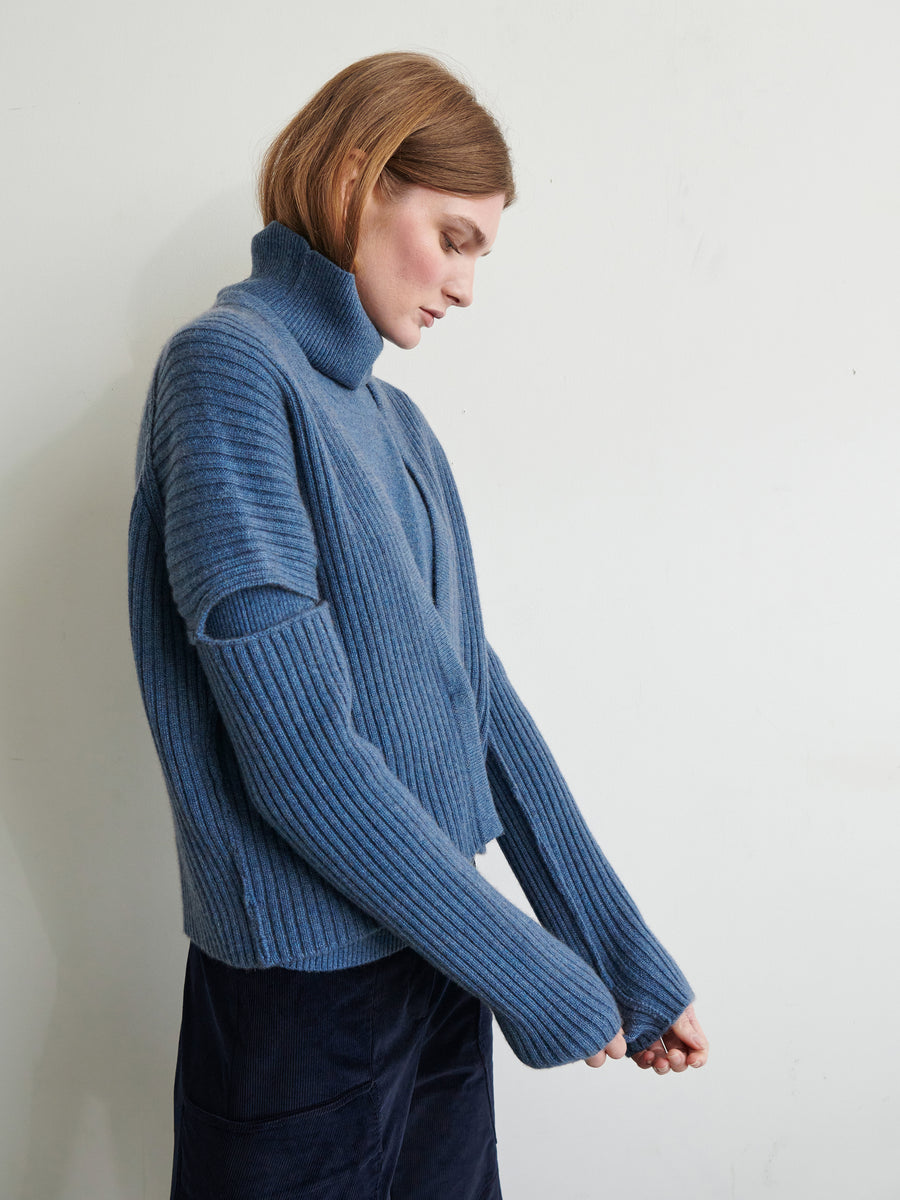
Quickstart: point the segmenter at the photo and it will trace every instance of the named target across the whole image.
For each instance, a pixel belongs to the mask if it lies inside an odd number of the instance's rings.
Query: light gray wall
[[[543,730],[600,842],[693,983],[714,1050],[707,1070],[659,1079],[625,1063],[530,1072],[496,1039],[499,1150],[506,1199],[897,1197],[895,1045],[898,751],[898,310],[898,7],[873,0],[694,0],[602,3],[300,4],[18,0],[5,8],[3,43],[3,394],[2,777],[0,781],[0,1194],[30,1200],[128,1200],[168,1195],[171,1081],[185,950],[169,811],[135,683],[126,624],[125,544],[137,419],[152,365],[164,337],[248,269],[254,167],[267,141],[318,85],[353,58],[392,47],[439,50],[463,66],[506,127],[517,159],[521,195],[480,275],[474,310],[455,313],[411,355],[388,348],[376,370],[411,391],[448,449],[470,521],[488,634]],[[482,869],[524,904],[495,845]]]

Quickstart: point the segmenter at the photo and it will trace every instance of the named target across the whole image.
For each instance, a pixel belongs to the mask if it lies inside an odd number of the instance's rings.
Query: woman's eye
[[[462,253],[447,234],[443,234],[443,239],[446,249],[452,250],[456,253]]]

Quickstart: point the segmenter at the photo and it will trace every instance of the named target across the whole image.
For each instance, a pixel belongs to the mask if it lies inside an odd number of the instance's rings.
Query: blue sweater
[[[469,534],[447,458],[422,413],[406,395],[370,374],[383,342],[359,302],[354,279],[276,222],[253,238],[251,277],[220,292],[214,307],[177,332],[161,351],[141,424],[129,540],[129,608],[138,678],[173,809],[186,934],[209,955],[237,966],[326,970],[367,962],[407,945],[490,1006],[507,1041],[523,1063],[543,1068],[590,1056],[624,1027],[632,1054],[652,1043],[693,998],[684,976],[650,931],[597,845],[539,731],[484,636]],[[487,882],[473,862],[495,836],[538,918],[538,924]]]

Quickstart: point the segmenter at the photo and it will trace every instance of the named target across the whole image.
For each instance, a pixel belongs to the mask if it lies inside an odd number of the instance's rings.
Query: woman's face
[[[459,196],[411,184],[396,200],[388,200],[377,186],[362,210],[354,273],[359,297],[369,318],[384,338],[407,350],[418,345],[423,327],[429,327],[452,306],[466,306],[472,303],[474,270],[477,259],[489,252],[496,238],[505,198],[503,193],[487,196]]]

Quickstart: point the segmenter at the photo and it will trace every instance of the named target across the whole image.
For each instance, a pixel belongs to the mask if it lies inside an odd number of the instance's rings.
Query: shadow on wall
[[[140,274],[133,298],[132,373],[113,382],[97,381],[102,396],[78,423],[3,481],[2,499],[9,526],[4,566],[7,595],[2,633],[3,760],[7,766],[2,819],[21,894],[6,910],[4,944],[14,948],[10,1021],[23,1047],[6,1082],[10,1118],[0,1136],[5,1195],[50,1200],[64,1194],[118,1197],[167,1194],[171,1159],[171,1096],[185,952],[174,841],[165,790],[137,687],[128,632],[126,554],[137,432],[144,395],[160,346],[177,326],[212,303],[218,288],[249,273],[249,237],[256,228],[244,193],[234,193],[196,216],[174,233]],[[21,944],[29,926],[44,935],[34,953]]]

